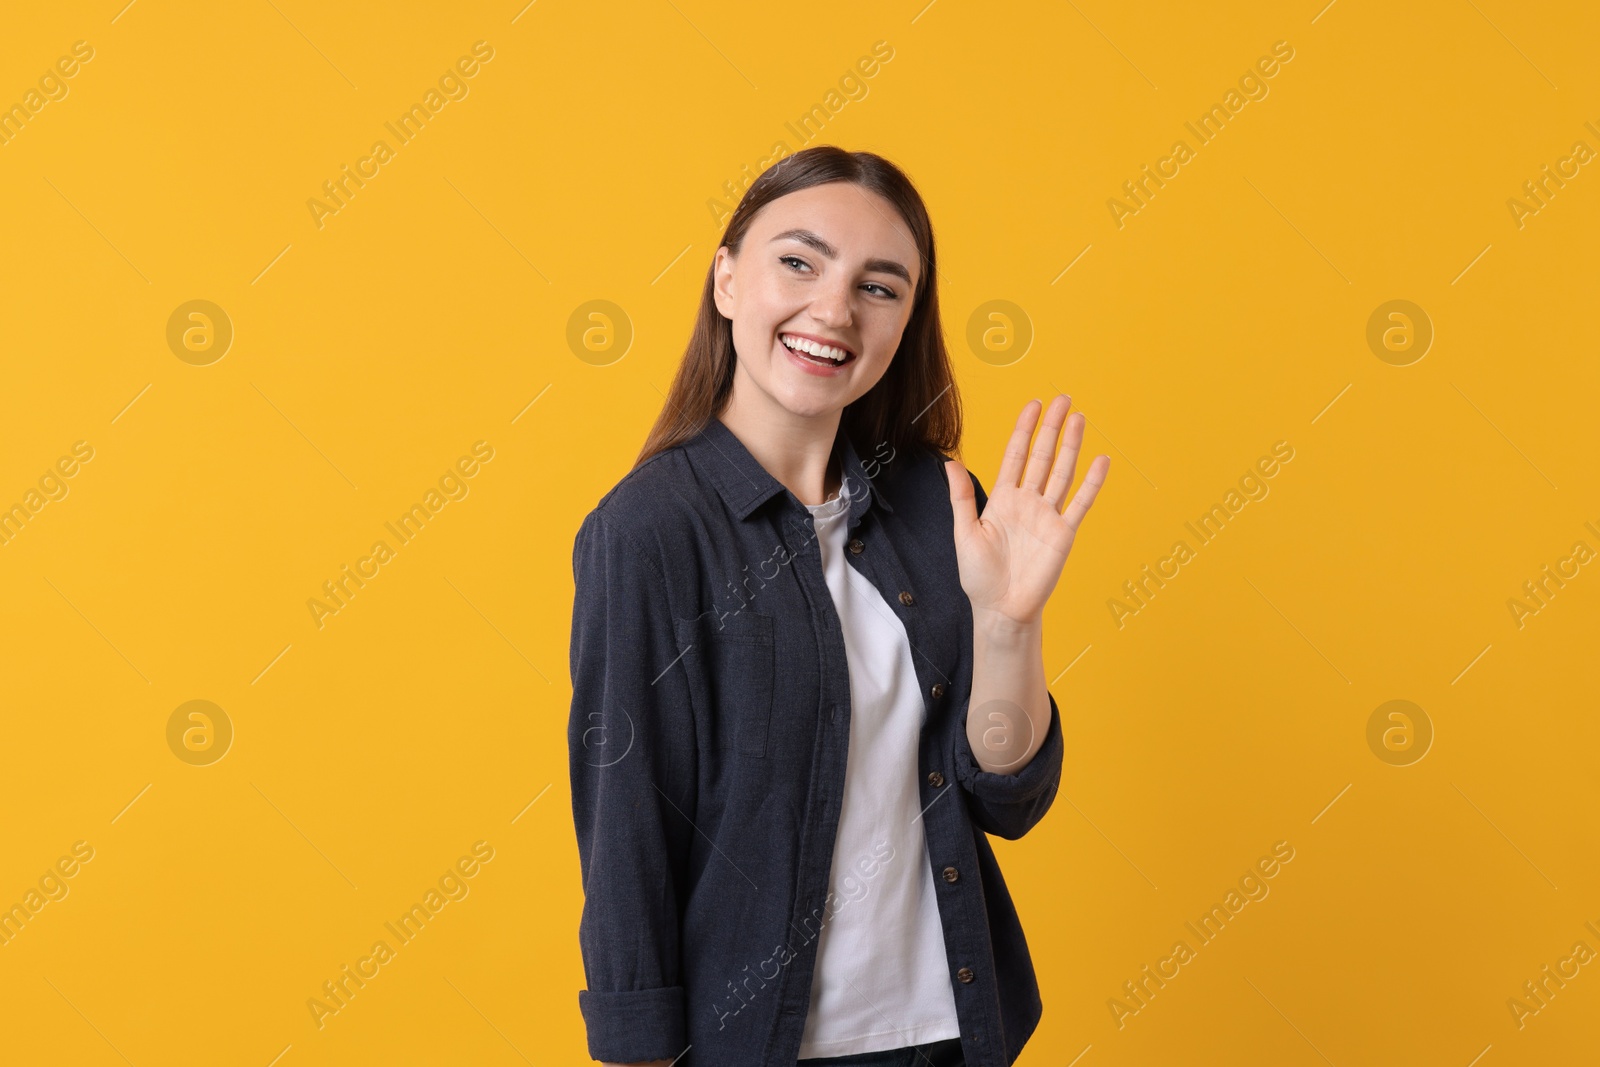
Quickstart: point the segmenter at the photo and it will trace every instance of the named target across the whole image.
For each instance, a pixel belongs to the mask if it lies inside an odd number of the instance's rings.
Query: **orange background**
[[[572,539],[579,520],[630,465],[677,364],[719,231],[711,204],[820,104],[823,140],[889,155],[923,190],[939,232],[942,297],[968,415],[967,463],[991,485],[1007,428],[1026,399],[1069,391],[1114,465],[1047,613],[1046,659],[1069,741],[1061,795],[1047,820],[1020,842],[996,842],[1038,966],[1046,1015],[1019,1063],[1530,1064],[1574,1062],[1600,1038],[1600,975],[1586,965],[1520,1027],[1507,1002],[1583,943],[1600,951],[1594,671],[1600,584],[1590,561],[1520,624],[1508,603],[1559,561],[1600,548],[1593,307],[1600,177],[1579,163],[1536,213],[1507,205],[1581,143],[1600,151],[1592,7],[1468,2],[1173,5],[908,3],[757,8],[731,3],[205,4],[116,0],[9,11],[0,45],[0,103],[40,101],[0,147],[8,252],[1,260],[0,505],[27,509],[0,549],[5,659],[0,907],[61,887],[0,950],[0,1061],[92,1064],[582,1063],[579,879],[565,775]],[[321,1027],[306,1005],[443,879],[459,896]],[[1209,946],[1185,930],[1281,840],[1295,854]],[[1281,441],[1294,451],[1208,545],[1186,530]],[[1205,145],[1187,130],[1281,41],[1294,53]],[[1107,1003],[1182,938],[1196,956],[1120,1027]],[[481,41],[491,50],[412,140],[386,129]],[[1120,627],[1108,603],[1182,539],[1194,555]],[[1107,206],[1182,138],[1193,155],[1132,215]],[[307,206],[382,138],[395,150],[335,213]],[[306,604],[349,565],[371,578],[321,625]],[[385,528],[433,490],[439,511],[404,544]],[[568,323],[595,299],[616,307],[587,350]],[[893,54],[869,77],[840,81],[880,40]],[[82,40],[93,54],[57,83],[46,76]],[[1368,722],[1392,699],[1413,706],[1403,721]]]

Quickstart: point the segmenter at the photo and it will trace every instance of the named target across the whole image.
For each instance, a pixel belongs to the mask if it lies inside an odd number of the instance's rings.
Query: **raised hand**
[[[1096,456],[1064,513],[1060,510],[1073,481],[1086,421],[1080,412],[1069,418],[1070,398],[1059,394],[1047,408],[1036,440],[1033,434],[1042,406],[1037,399],[1027,402],[1007,443],[995,485],[989,490],[982,517],[977,514],[975,489],[963,465],[954,459],[946,464],[954,516],[954,533],[961,583],[970,600],[974,616],[1025,627],[1040,624],[1043,609],[1057,583],[1079,527],[1105,479],[1111,463],[1107,455]],[[1057,443],[1064,422],[1067,430],[1058,456]]]

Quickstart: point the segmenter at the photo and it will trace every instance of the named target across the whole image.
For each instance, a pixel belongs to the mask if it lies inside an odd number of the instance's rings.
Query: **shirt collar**
[[[712,415],[698,434],[686,442],[685,447],[694,465],[708,476],[729,508],[742,521],[775,496],[789,491],[770,474],[721,420]],[[874,502],[891,514],[893,509],[869,474],[844,429],[842,419],[834,447],[841,452],[843,477],[847,480],[851,497],[849,525],[853,527]]]

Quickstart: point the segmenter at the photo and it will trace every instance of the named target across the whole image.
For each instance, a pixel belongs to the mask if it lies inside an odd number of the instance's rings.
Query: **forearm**
[[[974,664],[967,724],[967,739],[980,768],[991,773],[1014,774],[1025,768],[1042,745],[1050,724],[1051,711],[1042,654],[1042,620],[1022,625],[1001,616],[974,611]]]

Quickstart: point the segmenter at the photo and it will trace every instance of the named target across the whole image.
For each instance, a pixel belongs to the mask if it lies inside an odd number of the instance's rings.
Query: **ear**
[[[718,311],[727,319],[732,320],[734,307],[733,289],[735,257],[726,245],[718,248],[713,265],[713,295]]]

